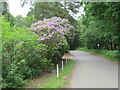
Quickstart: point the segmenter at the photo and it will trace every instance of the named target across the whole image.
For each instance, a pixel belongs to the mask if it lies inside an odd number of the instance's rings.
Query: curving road
[[[70,51],[70,53],[74,56],[75,64],[75,65],[72,76],[71,77],[69,87],[72,88],[118,88],[118,63],[116,62],[112,62],[114,61],[107,60],[103,58],[93,55],[92,54],[80,51]]]

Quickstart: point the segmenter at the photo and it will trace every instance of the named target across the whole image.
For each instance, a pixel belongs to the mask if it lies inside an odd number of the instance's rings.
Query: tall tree
[[[119,22],[118,21],[118,16],[120,12],[118,7],[120,6],[120,3],[106,2],[96,2],[98,3],[94,2],[95,3],[90,2],[88,3],[84,3],[86,4],[85,7],[85,16],[83,18],[82,24],[85,26],[84,31],[81,36],[81,38],[82,38],[84,42],[82,43],[86,43],[87,47],[89,46],[90,49],[90,47],[93,48],[97,48],[97,44],[99,43],[101,47],[101,48],[105,48],[109,50],[118,50],[120,45],[119,40],[120,35],[118,29]],[[87,38],[88,37],[90,38]]]
[[[2,15],[5,15],[8,11],[8,3],[6,2],[1,2],[1,7]]]
[[[72,3],[67,3],[63,4],[59,2],[37,2],[34,4],[34,8],[31,9],[31,12],[28,13],[28,15],[34,14],[35,15],[35,19],[38,20],[42,20],[44,18],[50,18],[54,16],[57,16],[63,18],[70,19],[68,20],[72,23],[76,22],[76,21],[73,17],[73,15],[72,17],[69,11],[74,12],[72,13],[77,13],[78,11],[78,10],[74,8],[76,7],[77,8],[80,6],[78,4]]]
[[[6,18],[4,19],[8,22],[10,22],[10,26],[13,26],[15,24],[14,21],[14,16],[10,14],[9,10],[9,6],[7,2],[2,2],[0,3],[1,5],[1,9],[2,15]]]
[[[68,19],[72,25],[76,26],[76,22],[77,22],[73,17],[74,14],[78,13],[79,10],[78,10],[80,6],[80,3],[76,2],[62,2],[64,3],[58,2],[36,2],[35,4],[34,2],[34,7],[30,9],[32,10],[28,13],[28,16],[35,15],[35,20],[42,20],[44,18],[50,18],[54,16],[60,17],[63,18]],[[76,43],[78,44],[74,44],[74,43],[79,41],[78,39],[79,39],[78,35],[78,31],[74,30],[75,31],[71,31],[72,35],[73,35],[76,37],[71,40],[68,39],[68,43],[69,43],[71,49],[75,49],[75,47],[76,47],[80,44]],[[77,38],[77,41],[76,40]]]

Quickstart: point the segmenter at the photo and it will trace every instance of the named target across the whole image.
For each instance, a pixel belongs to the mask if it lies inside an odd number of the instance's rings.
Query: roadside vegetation
[[[72,70],[74,66],[74,61],[72,60],[68,60],[68,63],[66,64],[64,64],[64,68],[63,72],[60,66],[59,69],[59,78],[56,77],[56,70],[52,70],[54,71],[51,73],[44,73],[44,75],[36,78],[37,79],[29,80],[27,85],[24,87],[21,88],[68,88],[68,82],[70,78],[70,76],[72,72]]]
[[[120,58],[120,32],[118,28],[119,24],[118,19],[118,15],[120,15],[120,11],[118,8],[120,5],[120,3],[106,2],[62,2],[64,3],[58,2],[36,2],[29,0],[20,0],[21,7],[22,7],[29,2],[32,6],[26,17],[19,15],[15,17],[9,12],[9,7],[8,2],[0,2],[1,13],[0,17],[1,19],[0,24],[1,22],[2,29],[0,33],[2,37],[1,40],[2,44],[0,50],[1,48],[2,53],[0,58],[2,58],[2,70],[0,80],[2,83],[0,87],[5,88],[13,88],[22,87],[26,85],[28,81],[40,76],[42,72],[46,72],[51,73],[55,69],[56,65],[61,62],[61,58],[64,54],[69,52],[71,50],[75,50],[79,47],[81,48],[85,47],[88,51],[92,51],[96,53],[103,54],[111,58]],[[55,79],[54,73],[50,80],[48,80],[48,84],[44,86],[45,88],[58,87],[66,87],[67,80],[64,80],[64,76],[70,73],[73,63],[71,60],[68,65],[65,66],[65,71],[61,71],[59,79]],[[76,20],[74,15],[75,15],[79,12],[79,8],[83,7],[85,14],[83,14]]]
[[[72,72],[74,65],[74,61],[70,60],[68,60],[68,63],[64,66],[64,70],[63,72],[61,68],[60,71],[60,73],[59,78],[56,78],[56,75],[53,77],[48,81],[49,83],[45,86],[42,88],[68,88],[68,84],[69,82],[70,76],[72,73]]]
[[[42,71],[47,72],[51,72],[51,71],[57,63],[59,63],[63,54],[69,51],[69,46],[65,37],[66,36],[67,38],[67,34],[69,35],[68,39],[71,39],[72,36],[70,37],[69,31],[74,29],[74,27],[70,25],[68,21],[66,19],[62,19],[59,17],[55,17],[41,21],[35,23],[31,25],[31,28],[23,27],[22,28],[14,26],[12,27],[10,27],[10,23],[6,22],[4,18],[4,16],[2,22],[3,30],[3,34],[2,32],[3,38],[2,37],[3,43],[3,64],[2,68],[3,70],[2,75],[4,79],[3,80],[3,87],[13,87],[13,88],[25,85],[27,79],[31,79],[39,75]],[[67,28],[63,25],[66,25],[67,23]]]
[[[120,61],[120,32],[118,27],[119,25],[118,18],[118,14],[119,16],[120,12],[118,8],[120,5],[120,3],[108,2],[88,2],[84,3],[80,2],[82,3],[80,4],[84,6],[84,10],[86,14],[82,16],[82,17],[78,22],[77,28],[79,32],[79,42],[80,44],[78,49],[81,50],[89,52],[92,52],[101,55],[110,59]]]
[[[111,51],[105,50],[101,50],[89,49],[81,48],[77,48],[77,50],[79,50],[92,53],[103,57],[104,58],[106,58],[113,61],[119,61],[119,52],[117,50]]]
[[[74,39],[75,24],[71,23],[71,22],[75,21],[71,15],[65,9],[61,9],[64,5],[60,3],[35,3],[34,14],[32,10],[29,13],[27,17],[17,16],[15,17],[11,15],[9,11],[9,7],[7,2],[1,2],[2,14],[1,18],[2,32],[1,30],[2,38],[2,77],[0,77],[0,81],[2,81],[2,88],[14,88],[21,87],[27,84],[29,79],[33,79],[41,75],[43,71],[44,72],[52,73],[52,70],[57,66],[55,65],[60,63],[62,59],[61,58],[64,54],[69,52],[71,45]],[[50,8],[54,9],[54,8],[59,12],[60,8],[63,13],[65,15],[61,16],[63,14],[58,14],[56,17],[56,10],[49,13],[47,9],[45,13],[42,9],[38,11],[37,8],[42,7],[42,8],[46,7],[46,5]],[[39,13],[41,13],[42,14],[40,19],[40,15],[38,15],[39,11],[43,11]],[[63,5],[60,7],[56,6],[57,5]],[[76,5],[71,3],[71,5],[76,6]],[[48,13],[47,15],[46,17],[46,13]],[[57,7],[55,8],[54,5]]]

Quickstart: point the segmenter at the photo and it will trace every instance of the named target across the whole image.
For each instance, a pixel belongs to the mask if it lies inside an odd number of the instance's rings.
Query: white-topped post
[[[63,70],[63,60],[62,62],[62,72]]]
[[[59,68],[57,63],[57,79],[59,76]]]

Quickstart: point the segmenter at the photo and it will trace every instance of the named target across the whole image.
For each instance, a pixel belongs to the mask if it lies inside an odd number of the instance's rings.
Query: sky
[[[18,15],[23,15],[21,16],[26,17],[28,12],[30,11],[29,7],[31,6],[28,4],[27,4],[22,8],[20,4],[20,0],[8,0],[9,8],[9,10],[12,15],[16,17]]]
[[[75,13],[73,17],[77,20],[80,18],[78,17],[82,15],[80,14],[85,14],[84,9],[85,8],[81,7],[80,6],[79,11],[76,15]]]
[[[21,16],[26,17],[28,12],[31,10],[29,8],[32,6],[29,4],[25,4],[25,6],[23,7],[21,7],[20,2],[20,0],[8,0],[9,8],[10,13],[15,17],[19,15],[23,15]],[[79,15],[80,16],[82,14],[84,14],[83,10],[85,10],[81,7],[79,10],[79,11],[80,12],[75,15],[74,16],[75,19],[77,19]]]

